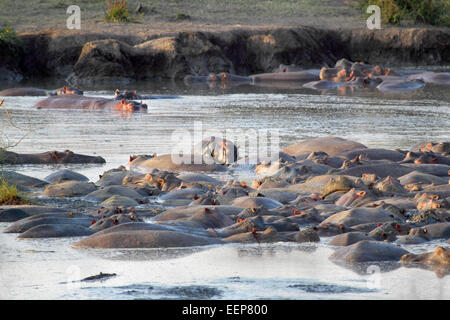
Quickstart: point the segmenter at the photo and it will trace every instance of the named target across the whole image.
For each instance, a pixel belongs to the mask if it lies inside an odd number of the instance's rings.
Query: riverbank
[[[281,64],[293,64],[307,68],[318,68],[325,65],[332,66],[340,58],[376,64],[403,66],[449,65],[450,61],[450,30],[446,28],[393,28],[377,30],[359,29],[343,29],[338,31],[308,27],[252,27],[247,29],[240,27],[229,27],[223,31],[184,31],[156,34],[152,32],[129,34],[125,32],[99,32],[82,30],[36,31],[19,33],[20,41],[16,47],[0,45],[0,56],[5,57],[0,64],[2,72],[0,80],[13,81],[45,77],[68,79],[75,83],[90,83],[99,81],[126,82],[139,80],[180,79],[190,74],[205,75],[209,73],[226,72],[244,75],[266,72],[270,72]]]

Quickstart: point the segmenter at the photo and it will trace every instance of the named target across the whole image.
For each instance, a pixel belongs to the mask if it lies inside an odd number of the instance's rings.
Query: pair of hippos
[[[241,84],[251,84],[258,85],[294,82],[306,82],[303,87],[320,90],[333,89],[341,87],[374,87],[383,92],[399,92],[415,90],[422,87],[427,83],[442,85],[450,85],[450,73],[444,72],[437,73],[431,72],[418,72],[414,73],[402,72],[396,72],[388,68],[378,65],[373,66],[362,62],[352,62],[346,59],[342,59],[337,61],[333,68],[324,67],[320,70],[312,69],[304,69],[294,66],[281,65],[271,73],[266,73],[247,76],[239,76],[223,72],[218,74],[211,73],[207,76],[191,75],[185,77],[185,82],[192,82],[221,83],[225,86],[232,83]]]
[[[83,91],[78,88],[64,86],[63,88],[52,90],[48,90],[36,88],[13,88],[0,91],[0,96],[8,97],[9,96],[47,96],[49,97],[35,104],[36,107],[40,109],[46,108],[63,109],[103,109],[129,112],[147,110],[147,104],[133,100],[164,99],[169,99],[180,98],[177,96],[168,95],[156,96],[144,96],[140,95],[135,91],[124,91],[116,90],[114,98],[87,97],[83,96]]]

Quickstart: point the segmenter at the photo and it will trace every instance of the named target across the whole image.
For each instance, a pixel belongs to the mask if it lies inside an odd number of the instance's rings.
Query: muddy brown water
[[[120,87],[138,90],[142,94],[179,95],[179,99],[146,101],[149,106],[148,112],[129,114],[104,111],[74,110],[38,110],[32,106],[43,97],[8,97],[5,104],[13,118],[14,128],[1,119],[2,130],[12,142],[29,133],[13,150],[17,152],[38,152],[69,149],[78,153],[103,156],[107,161],[106,165],[28,166],[8,166],[4,168],[41,178],[61,168],[68,168],[86,175],[94,182],[103,171],[127,164],[130,155],[172,152],[171,135],[175,129],[185,129],[192,134],[195,121],[201,121],[204,129],[270,129],[279,131],[281,148],[300,140],[320,136],[333,135],[358,141],[370,147],[407,149],[418,142],[426,140],[441,141],[450,139],[450,94],[448,87],[431,85],[413,92],[386,95],[375,90],[333,91],[321,92],[303,88],[299,85],[238,86],[226,88],[202,85],[188,86],[182,83],[137,83]],[[431,271],[383,265],[379,274],[371,275],[365,266],[355,269],[335,265],[327,258],[333,251],[325,237],[320,244],[231,245],[184,249],[125,250],[84,250],[69,248],[77,239],[16,240],[16,235],[0,233],[0,299],[134,299],[138,298],[245,299],[271,298],[280,299],[374,298],[379,299],[450,299],[450,277],[439,278]],[[216,176],[220,179],[234,178],[250,181],[254,175],[247,166]],[[87,96],[111,96],[117,85],[83,87]],[[85,283],[71,282],[100,273],[116,273],[117,277]],[[431,251],[440,241],[423,245],[405,246],[407,250],[414,252]],[[42,81],[23,85],[50,88],[61,87],[58,83]],[[0,223],[0,232],[10,224]]]

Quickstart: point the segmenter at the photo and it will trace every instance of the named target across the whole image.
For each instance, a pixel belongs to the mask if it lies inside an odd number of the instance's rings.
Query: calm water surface
[[[182,84],[157,84],[139,83],[128,88],[137,90],[142,94],[177,94],[181,99],[148,101],[148,112],[131,114],[103,111],[59,110],[38,110],[32,106],[43,97],[8,97],[5,104],[12,117],[15,127],[11,127],[3,118],[0,123],[9,140],[13,143],[28,133],[13,150],[17,152],[39,152],[68,149],[78,153],[103,156],[108,162],[104,165],[36,166],[6,167],[19,172],[41,178],[63,167],[75,170],[95,181],[103,171],[127,164],[130,154],[170,153],[172,147],[171,134],[176,129],[193,130],[194,122],[201,121],[204,129],[277,129],[280,135],[280,148],[306,138],[333,135],[358,141],[370,147],[407,149],[417,142],[426,140],[441,141],[450,139],[450,95],[448,87],[428,86],[412,93],[388,95],[371,90],[317,92],[297,86],[285,87],[264,87],[244,86],[222,89],[203,86],[186,87]],[[371,298],[382,299],[450,299],[450,277],[439,278],[432,271],[382,266],[381,274],[369,275],[366,265],[358,269],[334,265],[327,257],[334,251],[326,245],[326,238],[319,244],[230,245],[188,249],[120,250],[84,250],[69,248],[77,239],[16,240],[16,235],[0,233],[0,299],[175,299],[255,299],[264,298],[287,299]],[[71,282],[100,272],[117,273],[115,278],[89,283]],[[115,88],[111,86],[97,86],[85,90],[85,95],[110,97]],[[242,169],[218,176],[222,180],[230,178],[252,180],[252,170]],[[436,242],[427,245],[406,247],[409,251],[422,252],[435,248]],[[33,86],[56,88],[58,83],[40,83]],[[0,222],[0,232],[10,224]]]

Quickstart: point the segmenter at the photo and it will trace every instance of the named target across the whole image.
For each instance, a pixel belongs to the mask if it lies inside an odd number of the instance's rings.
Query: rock
[[[330,257],[331,260],[347,262],[347,263],[364,262],[395,261],[399,261],[402,256],[409,252],[395,245],[383,242],[371,241],[363,240],[349,246],[344,247],[339,249],[334,253]]]
[[[73,181],[66,181],[60,183],[49,185],[44,189],[44,194],[49,197],[75,197],[84,196],[92,192],[98,188],[94,184],[89,182]]]

